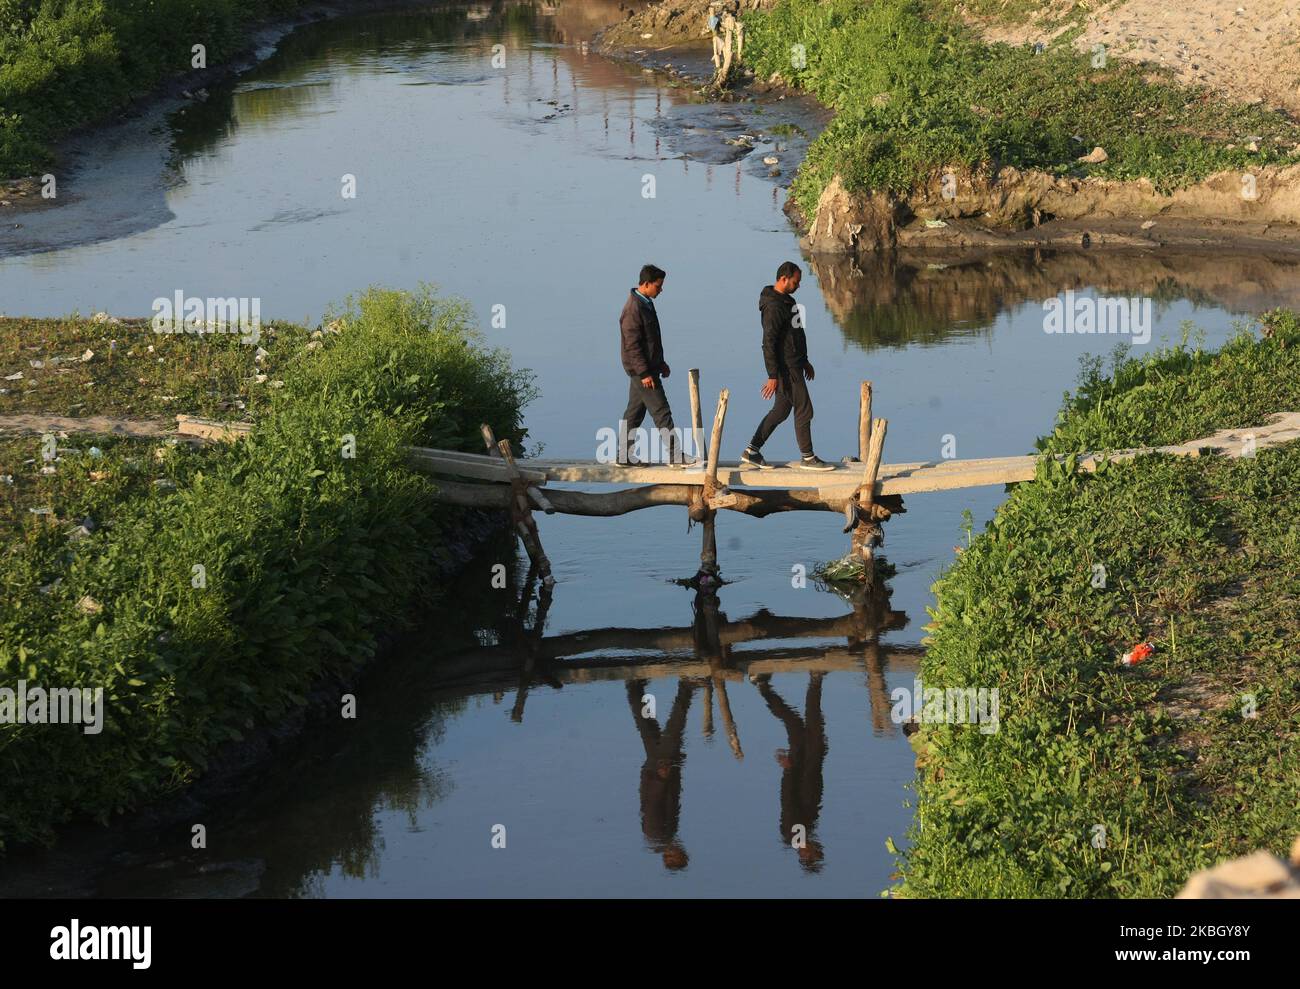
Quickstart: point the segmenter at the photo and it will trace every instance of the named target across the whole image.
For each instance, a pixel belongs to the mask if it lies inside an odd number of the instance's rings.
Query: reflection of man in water
[[[648,681],[640,679],[626,681],[627,696],[646,754],[640,777],[640,795],[642,830],[650,846],[662,855],[665,866],[671,870],[684,869],[688,863],[687,853],[677,840],[680,815],[683,751],[683,735],[694,686],[684,680],[680,680],[665,729],[661,731],[656,719],[644,716],[642,699]]]
[[[804,719],[800,718],[771,687],[769,675],[759,676],[756,681],[758,690],[770,709],[783,723],[787,731],[788,749],[777,751],[777,761],[782,767],[780,828],[784,843],[791,844],[795,825],[804,825],[806,846],[796,849],[801,865],[809,871],[817,871],[824,856],[822,845],[812,836],[820,812],[823,790],[823,764],[828,748],[821,706],[822,673],[811,673],[806,695]]]

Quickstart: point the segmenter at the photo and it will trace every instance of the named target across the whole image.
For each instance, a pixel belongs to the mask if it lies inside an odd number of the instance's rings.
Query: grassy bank
[[[0,0],[0,176],[9,177],[31,174],[50,164],[52,143],[72,128],[96,121],[152,90],[161,80],[191,71],[194,44],[205,45],[207,67],[217,66],[246,44],[245,28],[256,19],[288,13],[303,5],[306,0]]]
[[[1159,70],[1111,57],[1102,69],[1069,47],[1069,34],[1040,54],[1027,47],[986,44],[939,0],[781,0],[771,11],[748,15],[745,60],[763,80],[776,74],[836,110],[836,117],[811,148],[793,183],[793,197],[806,216],[812,216],[821,193],[837,173],[851,192],[888,191],[903,193],[944,168],[991,169],[1008,165],[1053,173],[1126,179],[1148,178],[1161,190],[1175,189],[1220,171],[1299,160],[1300,127],[1270,110],[1234,104],[1173,83]],[[1078,162],[1096,146],[1104,147],[1109,160],[1095,165]],[[803,45],[807,64],[795,67],[791,52]]]
[[[1017,486],[985,531],[975,536],[935,587],[937,596],[923,676],[926,686],[1000,688],[1000,728],[991,735],[963,725],[926,724],[913,738],[919,761],[917,821],[903,863],[900,895],[922,897],[1172,896],[1193,870],[1264,846],[1283,856],[1300,829],[1295,789],[1300,776],[1300,672],[1295,659],[1300,589],[1300,443],[1238,459],[1147,457],[1079,477],[1045,467],[1036,483]],[[1300,320],[1293,312],[1269,315],[1270,339],[1241,336],[1214,354],[1183,345],[1137,361],[1118,357],[1110,372],[1086,364],[1080,388],[1064,405],[1060,424],[1039,446],[1053,452],[1185,441],[1224,427],[1260,424],[1269,412],[1300,409]],[[1142,640],[1156,643],[1156,655],[1133,669],[1117,666],[1117,657]]]
[[[79,350],[88,339],[111,333],[119,345],[68,373],[91,376],[83,410],[114,414],[151,407],[161,386],[227,412],[242,402],[257,412],[255,432],[241,443],[193,449],[160,441],[87,436],[57,439],[56,460],[46,461],[41,436],[8,438],[0,449],[0,686],[103,687],[106,715],[102,733],[88,736],[76,725],[0,724],[0,844],[48,839],[53,826],[76,815],[103,818],[197,777],[219,746],[283,716],[321,679],[351,672],[374,653],[379,632],[402,626],[412,607],[444,593],[436,580],[457,515],[433,502],[431,482],[405,468],[403,446],[410,443],[479,449],[478,424],[491,421],[499,434],[522,440],[521,409],[531,396],[531,379],[478,341],[466,307],[434,297],[372,290],[344,307],[330,331],[312,335],[303,327],[263,328],[264,358],[232,337],[157,337],[145,326],[88,324],[83,321],[0,321],[0,354],[24,353],[24,374],[45,373],[51,355]],[[23,399],[22,411],[68,412],[58,383],[39,380]],[[123,367],[137,360],[162,369],[132,388]]]

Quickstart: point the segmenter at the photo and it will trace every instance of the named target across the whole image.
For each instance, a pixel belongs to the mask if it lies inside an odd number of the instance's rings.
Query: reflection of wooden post
[[[532,630],[524,629],[528,600],[531,595],[531,587],[534,569],[530,567],[530,572],[526,582],[528,597],[523,597],[523,605],[518,621],[519,644],[524,651],[524,659],[520,669],[520,677],[516,700],[510,715],[512,721],[522,723],[527,698],[539,657],[546,619],[552,596],[552,584],[544,581],[538,599],[538,606]]]
[[[712,696],[713,698],[712,679],[705,681],[703,685],[704,703],[702,730],[703,734],[706,739],[712,738],[714,733]]]
[[[871,709],[873,733],[877,735],[893,735],[893,726],[891,718],[892,707],[882,665],[878,639],[874,635],[866,647],[864,658],[867,672],[867,685]]]
[[[713,680],[717,691],[720,711],[730,746],[736,759],[743,760],[743,753],[731,710],[725,682],[721,675],[715,673]]]

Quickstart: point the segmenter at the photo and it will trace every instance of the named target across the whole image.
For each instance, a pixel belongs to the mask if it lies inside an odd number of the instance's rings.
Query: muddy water
[[[950,560],[967,509],[979,526],[994,513],[1001,488],[914,497],[888,528],[886,554],[897,569],[888,598],[853,602],[792,580],[793,568],[840,556],[847,542],[833,517],[721,518],[718,530],[725,587],[703,599],[673,582],[696,571],[700,541],[681,512],[663,509],[610,520],[544,518],[541,529],[559,581],[553,595],[520,608],[522,572],[509,592],[490,589],[490,566],[508,551],[489,552],[460,582],[456,615],[442,615],[359,687],[360,719],[316,732],[246,793],[193,811],[210,835],[207,853],[190,850],[190,822],[69,839],[55,854],[19,856],[0,873],[0,893],[371,896],[443,895],[874,896],[891,883],[887,837],[904,845],[912,752],[888,713],[890,689],[912,684],[932,581]],[[699,366],[708,408],[721,385],[732,389],[724,456],[735,457],[763,412],[756,297],[780,261],[798,257],[797,240],[781,211],[785,184],[817,117],[795,103],[692,104],[686,90],[583,50],[579,42],[601,14],[592,3],[543,9],[460,7],[323,22],[290,34],[258,69],[178,113],[166,108],[82,143],[78,170],[61,183],[69,201],[0,232],[0,310],[11,314],[148,313],[153,299],[174,294],[260,297],[264,318],[316,319],[342,295],[375,282],[407,288],[429,280],[470,301],[490,337],[536,371],[543,395],[528,413],[533,442],[549,456],[592,458],[598,429],[615,424],[627,391],[617,354],[616,316],[640,263],[651,260],[670,271],[659,307],[670,364],[669,397],[684,419],[686,368]],[[876,382],[876,414],[890,419],[887,460],[975,457],[1024,453],[1049,426],[1084,353],[1107,354],[1122,337],[1045,334],[1043,302],[1061,291],[1152,300],[1152,346],[1175,340],[1192,319],[1211,345],[1226,339],[1238,314],[1300,301],[1296,263],[1257,257],[1060,254],[813,262],[799,297],[807,307],[818,451],[829,460],[853,451],[858,380]],[[797,452],[786,424],[766,451],[781,460]],[[345,175],[356,177],[356,199],[339,195]],[[790,847],[795,824],[807,831],[806,848]],[[756,134],[754,153],[726,141]],[[504,44],[505,67],[492,65],[493,45]],[[778,178],[760,159],[780,158]]]

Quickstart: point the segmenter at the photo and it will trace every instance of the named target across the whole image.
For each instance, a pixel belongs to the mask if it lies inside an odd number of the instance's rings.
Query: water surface
[[[726,584],[715,601],[677,585],[697,569],[700,537],[680,510],[661,509],[609,520],[545,517],[540,527],[559,582],[551,600],[520,607],[522,571],[508,592],[490,588],[491,553],[460,581],[457,616],[441,616],[396,659],[366,676],[358,722],[319,732],[250,792],[203,813],[211,838],[207,854],[190,852],[188,824],[19,858],[0,873],[0,891],[194,895],[416,896],[420,895],[875,896],[892,881],[888,837],[904,845],[912,751],[887,714],[889,690],[912,683],[933,580],[951,560],[966,509],[981,526],[1004,495],[1000,487],[913,497],[888,527],[885,554],[897,569],[888,598],[851,603],[792,576],[847,549],[837,518],[803,513],[758,520],[723,513],[717,541]],[[94,139],[63,186],[72,201],[0,234],[0,309],[10,314],[148,313],[153,298],[174,294],[260,297],[264,317],[316,321],[344,295],[373,283],[406,288],[430,281],[470,302],[490,339],[537,373],[542,396],[527,413],[534,448],[554,457],[592,458],[599,428],[613,426],[626,398],[615,321],[640,264],[651,260],[670,272],[659,307],[670,364],[669,397],[684,420],[687,367],[700,367],[707,409],[721,386],[732,389],[723,457],[735,458],[764,410],[757,297],[781,261],[800,258],[797,239],[781,209],[790,174],[820,116],[795,103],[701,105],[661,79],[600,57],[580,45],[601,5],[561,4],[558,16],[528,5],[457,7],[339,19],[293,32],[258,69],[177,113],[159,112]],[[1296,263],[1251,256],[1047,252],[972,258],[811,259],[804,285],[819,454],[831,460],[855,452],[858,381],[875,381],[875,414],[889,418],[887,461],[932,460],[954,444],[960,458],[1024,453],[1049,428],[1082,354],[1107,354],[1121,338],[1044,334],[1042,302],[1064,291],[1153,299],[1154,345],[1179,340],[1186,319],[1217,345],[1242,315],[1298,299]],[[770,460],[796,454],[788,424],[770,442]],[[794,823],[809,832],[802,854],[789,843]],[[340,196],[344,176],[356,177],[356,199]],[[755,134],[754,153],[726,142]],[[506,848],[492,847],[495,826],[505,827]],[[779,177],[761,159],[779,157]]]

